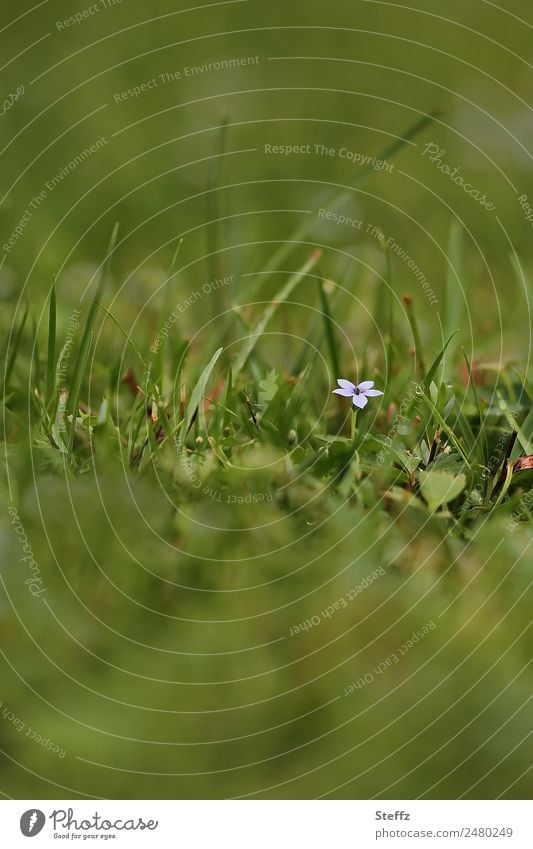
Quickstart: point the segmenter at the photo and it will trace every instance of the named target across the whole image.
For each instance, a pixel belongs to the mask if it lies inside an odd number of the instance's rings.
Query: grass
[[[386,257],[374,315],[362,320],[340,282],[322,276],[324,256],[301,232],[273,255],[271,264],[253,278],[248,301],[237,295],[198,341],[184,336],[178,323],[166,334],[169,299],[128,328],[109,291],[113,261],[120,244],[115,227],[63,381],[61,366],[67,324],[57,283],[51,287],[44,329],[27,306],[18,321],[8,322],[2,382],[2,503],[15,505],[46,587],[45,601],[36,605],[22,582],[16,539],[4,509],[0,532],[6,563],[0,620],[5,698],[12,712],[69,751],[62,761],[17,734],[7,721],[0,723],[0,746],[8,756],[4,770],[13,795],[25,797],[104,796],[153,797],[246,796],[523,797],[531,790],[527,759],[530,617],[527,605],[532,436],[531,385],[512,363],[485,372],[460,349],[465,311],[448,299],[442,342],[427,344],[420,305],[413,297],[398,298],[391,257]],[[352,418],[349,400],[332,395],[336,377],[373,380],[386,393]],[[427,622],[436,626],[386,674],[377,671]],[[465,286],[468,265],[459,233],[452,227],[449,259]],[[352,602],[339,603],[379,568],[383,575]],[[179,275],[179,243],[168,270],[167,291]],[[347,330],[356,326],[365,350],[351,349]],[[346,687],[366,677],[372,681],[346,697]],[[307,255],[297,267],[295,242],[303,241]]]
[[[41,362],[36,340],[30,353],[24,334],[28,313],[27,307],[12,335],[4,373],[5,446],[15,443],[22,429],[20,413],[28,393],[33,407],[29,436],[53,452],[62,449],[62,458],[69,473],[84,472],[97,463],[102,444],[134,472],[143,474],[152,466],[171,477],[185,450],[190,465],[200,472],[209,458],[216,457],[212,470],[228,469],[264,448],[286,452],[294,473],[304,472],[327,484],[332,495],[355,461],[361,473],[352,479],[349,496],[355,500],[362,479],[373,492],[375,504],[386,503],[402,489],[415,509],[438,515],[450,532],[464,538],[480,516],[487,518],[496,510],[511,511],[525,493],[530,477],[517,469],[519,458],[531,454],[531,387],[514,371],[503,368],[494,386],[478,386],[466,354],[467,379],[451,381],[441,375],[460,372],[457,356],[452,367],[448,353],[458,331],[454,331],[425,369],[413,299],[405,298],[407,322],[413,334],[415,357],[411,355],[409,338],[395,336],[388,362],[388,376],[377,362],[371,375],[385,391],[384,399],[373,400],[361,415],[356,439],[352,428],[349,401],[329,397],[339,372],[361,379],[339,344],[340,317],[335,317],[323,282],[318,287],[318,306],[324,324],[312,323],[301,351],[296,348],[288,361],[267,411],[261,410],[259,376],[265,372],[265,359],[256,352],[279,312],[290,311],[290,300],[301,281],[310,280],[321,254],[315,252],[297,273],[290,276],[268,303],[251,308],[245,322],[240,305],[233,308],[227,330],[229,336],[238,321],[247,333],[234,354],[226,354],[222,345],[203,361],[200,355],[193,363],[190,348],[185,342],[177,367],[167,337],[152,355],[149,338],[145,338],[142,352],[109,310],[101,302],[117,235],[115,230],[102,269],[97,292],[85,320],[66,388],[58,386],[57,300],[54,286],[49,299],[48,339],[42,342],[48,358]],[[92,385],[92,348],[98,320],[99,357],[108,360],[101,347],[117,326],[125,342],[122,359],[107,366],[107,376],[97,388]],[[438,485],[449,484],[450,497],[444,492],[438,504],[424,496],[420,474],[430,489],[429,471]],[[317,374],[317,353],[324,344],[329,360],[326,380]],[[304,367],[307,345],[314,345],[315,353]],[[482,507],[472,500],[473,492],[482,492]],[[61,410],[58,401],[62,391],[68,400]],[[318,419],[317,411],[327,406],[326,412]],[[503,490],[496,484],[505,476]],[[457,492],[457,478],[464,484]]]

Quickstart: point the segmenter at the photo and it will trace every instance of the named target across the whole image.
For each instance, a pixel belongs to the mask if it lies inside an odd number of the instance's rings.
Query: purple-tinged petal
[[[352,394],[355,390],[355,385],[351,382],[347,380],[343,379],[338,379],[337,382],[339,386],[343,389],[347,389],[351,390]]]
[[[370,389],[374,386],[374,381],[364,381],[358,385],[357,389],[358,388],[361,392],[365,392]]]
[[[373,397],[382,396],[384,393],[381,391],[373,389],[368,389],[370,390],[366,390],[364,394],[368,397]]]
[[[354,395],[353,398],[353,404],[357,407],[361,409],[362,409],[367,405],[368,401],[365,395],[361,394],[359,395]]]
[[[332,394],[336,394],[345,397],[350,397],[354,395],[353,391],[348,389],[337,389],[332,391]]]

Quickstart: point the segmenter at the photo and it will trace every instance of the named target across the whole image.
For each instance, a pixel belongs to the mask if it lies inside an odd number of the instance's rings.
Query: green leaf
[[[400,446],[395,451],[397,457],[403,468],[410,474],[414,473],[420,464],[421,458],[413,454],[402,446]]]
[[[442,452],[435,457],[431,464],[431,472],[444,472],[456,476],[464,471],[464,462],[461,456],[455,452]]]
[[[466,477],[463,473],[455,476],[445,472],[429,471],[421,471],[418,476],[421,490],[424,497],[430,508],[433,510],[448,503],[453,500],[462,493],[466,485]]]

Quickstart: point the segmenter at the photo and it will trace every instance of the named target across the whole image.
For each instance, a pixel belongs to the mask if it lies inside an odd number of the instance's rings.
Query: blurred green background
[[[56,274],[60,333],[74,309],[84,307],[115,220],[121,225],[108,304],[139,347],[150,345],[164,304],[181,303],[212,278],[233,275],[236,282],[219,296],[201,298],[182,313],[175,330],[204,364],[216,349],[217,313],[233,302],[271,298],[280,281],[251,282],[301,221],[316,219],[304,245],[297,245],[281,269],[297,270],[315,245],[325,246],[319,272],[346,287],[356,301],[343,325],[342,364],[352,374],[350,348],[366,340],[386,260],[371,225],[391,237],[422,270],[440,302],[433,307],[404,260],[391,257],[394,295],[412,294],[429,362],[438,351],[453,303],[460,343],[479,364],[528,366],[530,337],[527,278],[533,257],[531,227],[517,198],[532,195],[531,8],[527,0],[511,0],[504,9],[485,1],[396,3],[341,0],[334,4],[243,1],[190,5],[162,0],[87,5],[51,1],[1,9],[3,115],[0,119],[1,324],[7,336],[27,300],[36,318],[34,337],[44,340],[47,299]],[[236,505],[197,495],[172,506],[165,478],[129,476],[110,455],[80,478],[68,477],[45,445],[29,446],[22,431],[17,445],[3,444],[0,531],[1,793],[14,798],[118,797],[131,798],[273,797],[518,798],[530,795],[531,677],[529,530],[522,526],[510,535],[506,515],[482,524],[470,546],[444,536],[440,522],[404,509],[399,516],[336,500],[315,481],[299,480],[282,501]],[[364,169],[337,155],[342,148],[376,157],[421,118],[434,112],[434,121],[393,159],[394,169],[372,172],[338,211],[364,223],[360,230],[320,220],[317,213],[335,187],[345,185]],[[15,503],[47,589],[44,600],[32,598],[20,580],[19,545],[6,511]],[[305,336],[308,315],[295,307],[268,348],[268,364],[282,371],[295,344],[288,334]],[[387,572],[348,605],[309,630],[290,637],[290,629],[334,603],[380,566]],[[275,452],[258,458],[253,491],[276,494],[286,483],[285,457]],[[429,621],[438,625],[397,664],[348,697],[344,688],[377,667]],[[110,360],[125,348],[119,330],[108,325],[96,345],[94,374],[101,394]],[[488,212],[423,155],[428,144],[437,144],[446,163],[496,206]],[[448,238],[453,219],[463,233],[462,265],[450,273]],[[254,56],[254,63],[187,75],[185,69]],[[310,145],[311,154],[265,154],[265,145]],[[25,734],[29,727],[67,751],[61,758]],[[243,476],[236,471],[216,485],[243,494]],[[178,238],[183,238],[177,275],[167,282],[170,260]],[[316,309],[315,287],[302,285],[296,300]],[[70,171],[69,165],[100,138],[102,146]],[[410,334],[402,307],[398,307],[399,333]],[[21,236],[4,248],[28,209]],[[336,149],[335,156],[315,155],[317,144]],[[374,339],[370,362],[380,360],[380,339]]]

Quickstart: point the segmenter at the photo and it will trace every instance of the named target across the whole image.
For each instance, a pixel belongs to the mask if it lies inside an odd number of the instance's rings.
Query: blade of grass
[[[430,398],[425,394],[423,390],[420,390],[420,396],[424,401],[430,410],[442,429],[446,434],[451,442],[462,457],[470,470],[471,464],[469,458],[453,431],[438,410]]]
[[[423,374],[425,371],[424,361],[422,351],[422,344],[415,312],[414,309],[411,295],[406,294],[402,296],[405,306],[408,320],[413,338],[415,351],[417,370],[418,374]]]
[[[254,283],[249,284],[243,294],[243,298],[248,298],[258,290],[287,259],[298,245],[306,239],[315,224],[314,216],[307,216],[303,222],[297,226],[290,236],[271,257],[264,269],[265,273]],[[385,160],[390,160],[397,154],[415,137],[441,115],[440,110],[424,116],[413,124],[402,136],[384,149],[376,159]],[[334,191],[322,205],[328,208],[335,208],[353,199],[353,189],[361,185],[374,174],[373,166],[367,166],[360,173],[350,180],[339,191]]]
[[[450,336],[432,364],[422,382],[423,387],[428,390],[438,370],[440,364],[453,338],[459,331],[455,331]]]
[[[4,377],[2,389],[2,396],[5,397],[9,390],[9,385],[14,367],[20,347],[22,337],[29,311],[29,305],[26,303],[23,314],[18,330],[16,331],[11,352],[7,359],[6,367],[4,373]]]
[[[496,490],[491,494],[497,497],[492,509],[495,509],[500,506],[506,495],[512,480],[513,474],[513,464],[511,461],[507,460],[504,466],[501,479]]]
[[[49,307],[48,330],[47,363],[46,388],[46,395],[45,402],[47,407],[51,404],[55,394],[56,388],[56,336],[57,314],[56,293],[55,280],[51,288]]]
[[[232,315],[239,326],[239,332],[243,331],[243,336],[249,337],[252,333],[252,329],[245,319],[240,308],[238,307],[233,310]],[[254,356],[250,362],[249,368],[257,373],[261,371],[264,372],[268,370],[267,364],[259,354],[258,352],[254,350]]]
[[[463,282],[462,265],[463,231],[458,221],[454,218],[451,222],[450,228],[447,254],[448,258],[448,266],[445,290],[445,302],[444,335],[453,339],[447,351],[447,358],[453,359],[457,346],[457,342],[452,335],[460,327],[464,309],[466,294]],[[445,361],[443,361],[443,377],[446,373],[445,368]]]
[[[389,346],[392,336],[393,306],[392,273],[392,263],[390,250],[387,246],[384,234],[377,228],[380,234],[376,239],[384,260],[386,269],[385,277],[374,269],[371,274],[372,283],[376,279],[376,291],[373,311],[370,317],[364,345],[366,351],[375,335],[377,326],[382,337],[388,338]]]
[[[233,385],[233,372],[231,367],[230,367],[227,375],[223,417],[222,425],[223,429],[228,426],[231,412]]]
[[[145,374],[149,374],[150,370],[150,366],[146,362],[144,358],[134,343],[131,337],[123,327],[116,317],[104,306],[100,302],[95,300],[98,306],[114,323],[123,335],[127,343],[129,344],[145,371]]]
[[[267,325],[276,311],[278,306],[288,299],[295,287],[318,262],[321,256],[321,251],[315,251],[301,269],[290,277],[288,281],[279,291],[264,311],[260,319],[251,334],[246,341],[233,367],[234,378],[238,376],[244,367],[257,342],[265,330]]]
[[[498,404],[508,423],[513,431],[516,431],[519,441],[526,455],[533,454],[533,448],[532,444],[518,424],[513,414],[509,409],[505,400],[498,391],[497,395],[498,399]]]
[[[207,214],[207,221],[211,222],[206,229],[208,269],[211,280],[220,277],[224,277],[224,271],[221,254],[219,250],[221,241],[219,232],[220,228],[220,212],[219,208],[220,194],[216,190],[220,183],[220,178],[224,159],[223,155],[225,150],[228,121],[228,116],[224,115],[215,139],[214,156],[209,162],[206,198]],[[224,287],[218,287],[212,294],[213,316],[219,316],[224,310],[224,304],[225,298]]]
[[[39,342],[37,330],[37,324],[34,316],[32,320],[33,346],[33,359],[34,373],[35,375],[33,383],[34,389],[34,393],[41,395],[41,363]]]
[[[76,423],[80,400],[81,392],[81,377],[76,391],[76,403],[72,405],[75,412],[72,412],[65,410],[65,419],[70,416],[72,420],[69,433],[68,434],[67,445],[69,453],[72,454],[74,443]],[[79,371],[81,376],[85,373],[86,367],[89,361],[92,342],[94,334],[92,330],[88,336],[87,344],[82,351],[84,355],[79,365]]]
[[[422,392],[422,388],[428,391],[435,376],[442,360],[454,334],[446,342],[433,362],[429,370],[423,379],[418,391],[417,395]],[[406,418],[412,415],[418,403],[417,396],[411,401],[406,414]],[[424,425],[424,429],[426,429],[429,423],[429,421]]]
[[[465,360],[469,376],[470,385],[478,413],[480,433],[482,448],[482,454],[481,458],[483,466],[487,464],[489,456],[488,441],[479,398],[470,362],[469,361],[464,349],[462,349],[463,356]]]
[[[468,449],[473,455],[476,449],[478,440],[477,439],[468,420],[462,411],[462,405],[458,403],[457,398],[455,398],[452,413],[455,416],[453,424],[451,426],[452,430],[460,429],[460,433]]]
[[[511,461],[510,458],[516,442],[517,436],[517,432],[513,431],[508,442],[502,464],[500,476],[498,477],[496,469],[487,489],[487,497],[486,501],[491,498],[496,497],[498,493],[504,485],[507,477],[509,466],[511,466],[511,477],[512,477],[515,461]]]
[[[85,366],[88,360],[88,356],[93,335],[93,330],[96,320],[99,307],[99,302],[106,285],[113,254],[118,236],[118,224],[114,225],[107,253],[102,267],[95,297],[91,305],[84,329],[70,384],[66,413],[72,417],[72,425],[68,442],[71,451],[74,441],[75,423],[78,409]]]
[[[324,324],[325,335],[330,355],[331,362],[334,378],[340,377],[341,372],[336,343],[334,324],[332,317],[328,296],[326,290],[326,282],[323,280],[318,280],[317,283]]]
[[[321,350],[324,344],[324,323],[321,316],[317,313],[315,313],[309,323],[307,328],[302,337],[306,340],[302,345],[301,349],[290,368],[290,374],[295,376],[301,373],[309,361],[309,348]],[[346,314],[343,310],[346,293],[343,288],[337,286],[337,291],[329,298],[330,308],[332,316],[336,314]]]
[[[392,374],[394,349],[393,342],[394,304],[393,272],[391,252],[384,238],[377,240],[385,260],[386,270],[386,277],[379,277],[374,314],[376,323],[387,343],[386,364],[386,370],[387,374]],[[375,331],[373,322],[371,322],[366,342],[367,351]]]
[[[184,426],[181,428],[178,440],[178,444],[181,448],[184,445],[186,437],[195,420],[199,406],[204,396],[206,385],[213,370],[223,350],[222,346],[215,353],[203,371],[192,393],[187,406],[185,414]]]
[[[164,369],[166,345],[168,337],[163,331],[171,311],[169,304],[169,297],[170,285],[165,286],[165,293],[163,312],[160,319],[157,339],[160,343],[153,358],[154,363],[153,376],[154,383],[158,385],[163,393],[163,383]],[[180,238],[177,243],[176,247],[169,266],[167,281],[169,283],[173,278],[175,274],[178,259],[184,239]]]
[[[137,461],[140,461],[144,447],[136,453],[137,446],[139,442],[141,431],[146,426],[147,414],[147,391],[141,390],[135,400],[128,424],[128,456],[130,465]]]
[[[113,321],[122,333],[136,355],[144,369],[144,375],[146,379],[146,390],[142,393],[147,400],[151,395],[153,399],[153,404],[156,408],[158,416],[158,420],[167,438],[170,438],[172,431],[172,426],[167,417],[166,409],[166,405],[162,403],[159,388],[151,376],[150,369],[151,364],[147,364],[142,355],[138,350],[132,340],[115,316],[101,304],[98,304],[101,308]]]

